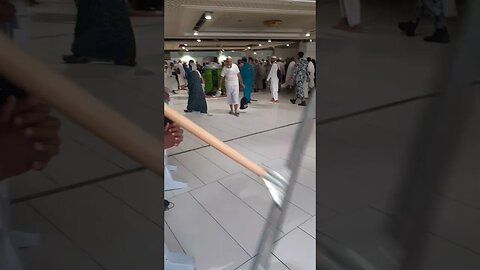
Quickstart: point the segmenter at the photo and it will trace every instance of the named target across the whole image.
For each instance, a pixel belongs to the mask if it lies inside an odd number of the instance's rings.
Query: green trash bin
[[[221,70],[221,66],[207,66],[204,68],[204,72],[203,76],[205,81],[205,93],[208,95],[213,95],[217,92],[216,91],[220,89],[219,84],[220,84]]]

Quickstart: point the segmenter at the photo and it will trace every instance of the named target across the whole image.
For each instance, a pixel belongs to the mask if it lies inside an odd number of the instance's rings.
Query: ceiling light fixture
[[[201,39],[197,39],[197,42],[201,42]]]
[[[287,44],[285,45],[288,47],[291,45]]]
[[[186,49],[186,47],[184,46],[182,46],[182,49]]]
[[[272,42],[269,38],[268,42],[271,43]]]
[[[199,35],[198,31],[195,30],[193,34],[196,36],[198,36]]]
[[[256,52],[252,53],[256,55],[258,53]]]
[[[190,50],[186,49],[187,52]]]
[[[310,35],[310,33],[308,32],[304,35],[307,37],[311,36]]]
[[[205,12],[204,14],[204,18],[207,20],[211,20],[212,18],[212,12]]]
[[[259,44],[260,48],[262,45],[263,44]]]
[[[249,50],[252,48],[249,46],[246,48]]]
[[[312,38],[311,40],[310,38],[309,42],[313,42]]]

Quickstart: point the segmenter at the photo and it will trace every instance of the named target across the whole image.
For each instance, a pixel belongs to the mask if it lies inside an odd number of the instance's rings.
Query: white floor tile
[[[240,164],[228,157],[223,154],[216,149],[212,147],[208,147],[208,148],[201,149],[197,152],[227,172],[227,173],[232,174],[240,172],[244,169],[244,167],[240,165]]]
[[[13,178],[8,182],[9,196],[12,199],[18,198],[49,190],[53,188],[57,187],[57,184],[41,172],[33,172],[33,171]]]
[[[290,270],[272,254],[271,254],[269,262],[269,269],[282,270]],[[255,257],[254,257],[237,269],[238,270],[251,270],[253,266]]]
[[[273,201],[273,200],[267,188],[261,185],[246,175],[240,173],[230,176],[219,181],[223,185],[267,220]],[[311,216],[293,204],[289,204],[288,208],[282,228],[283,233],[289,232],[307,220]]]
[[[265,223],[265,219],[246,204],[221,185],[217,183],[212,183],[208,185],[191,192],[192,194],[213,217],[248,253],[251,256],[255,255],[256,249],[264,228]]]
[[[57,227],[81,248],[87,251],[97,261],[107,269],[160,269],[163,262],[160,260],[161,256],[163,233],[161,227],[153,223],[106,192],[97,187],[86,187],[34,200],[31,204],[53,224]]]
[[[101,158],[97,155],[86,148],[67,138],[63,138],[60,155],[51,161],[44,172],[61,185],[67,185],[107,175],[121,171],[121,168],[118,167]]]
[[[44,269],[59,270],[69,269],[76,270],[97,270],[104,269],[101,265],[97,264],[85,251],[79,248],[76,244],[66,237],[46,220],[25,203],[12,206],[12,228],[21,231],[31,233],[39,233],[40,239],[40,245],[29,248],[20,249],[18,253],[24,265],[25,270],[40,270]]]
[[[150,219],[160,226],[163,222],[161,215],[164,206],[164,202],[161,197],[163,190],[163,180],[155,174],[149,171],[144,171],[113,178],[107,181],[102,182],[98,184],[100,186],[110,193]]]
[[[171,158],[173,159],[169,159],[169,164],[177,166],[177,170],[171,172],[173,178],[176,180],[183,182],[188,183],[188,184],[187,188],[178,190],[173,190],[172,193],[176,195],[182,194],[191,190],[197,189],[198,188],[202,186],[204,186],[204,184],[199,178],[194,175],[179,162],[176,158]]]
[[[314,238],[316,238],[316,218],[315,216],[311,218],[306,222],[300,226],[300,228]]]
[[[180,243],[188,255],[195,257],[196,263],[197,270],[223,269],[227,270],[235,269],[248,260],[250,257],[240,246],[206,211],[190,194],[186,193],[178,196],[172,199],[175,207],[165,213],[165,220]]]
[[[292,270],[313,270],[317,268],[315,266],[316,262],[315,243],[315,239],[300,229],[296,229],[288,234],[278,241],[273,253],[274,253],[277,258],[286,265]]]
[[[190,152],[174,156],[179,162],[193,174],[199,178],[203,183],[210,183],[220,179],[224,177],[228,176],[228,173],[219,166],[197,153],[195,152]]]

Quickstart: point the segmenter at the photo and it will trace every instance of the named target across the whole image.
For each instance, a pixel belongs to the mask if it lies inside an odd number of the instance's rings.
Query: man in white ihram
[[[226,63],[222,70],[221,75],[221,81],[220,85],[223,85],[224,80],[227,94],[227,101],[230,107],[230,111],[229,113],[238,117],[239,115],[238,110],[240,102],[239,97],[239,85],[244,86],[242,79],[240,75],[240,71],[237,65],[233,63],[232,59],[229,55],[226,60]]]
[[[279,67],[276,61],[276,57],[272,55],[271,59],[272,65],[270,69],[269,76],[268,74],[267,81],[271,80],[270,81],[270,87],[272,95],[272,97],[271,101],[275,103],[279,103],[278,98],[279,82],[279,78],[277,74],[277,72],[279,69]]]

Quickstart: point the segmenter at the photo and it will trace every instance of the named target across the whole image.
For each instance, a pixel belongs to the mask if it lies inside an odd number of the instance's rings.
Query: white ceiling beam
[[[303,10],[297,9],[283,9],[257,8],[235,7],[216,6],[212,6],[184,4],[182,7],[191,9],[196,10],[205,11],[209,11],[216,12],[214,11],[223,12],[241,12],[252,13],[271,14],[294,15],[304,15],[315,16],[316,14],[315,9],[307,9],[309,10],[301,9]]]

